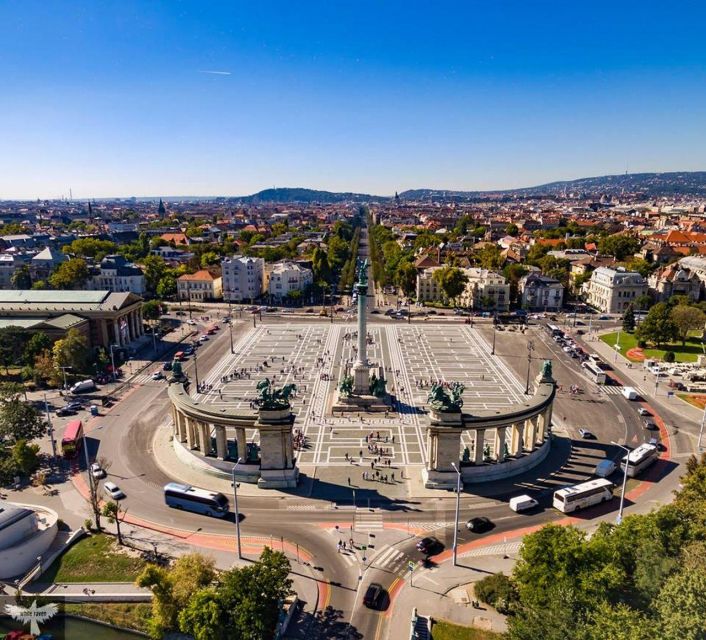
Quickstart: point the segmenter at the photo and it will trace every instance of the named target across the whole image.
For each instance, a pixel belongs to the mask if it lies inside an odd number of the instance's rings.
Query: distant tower
[[[90,219],[93,215],[93,211],[92,206],[90,201],[89,200],[88,207],[88,215]]]
[[[161,198],[160,199],[158,209],[158,214],[162,216],[165,215],[166,211],[165,207]]]
[[[400,198],[398,192],[396,191],[394,196],[395,202],[395,203],[398,207],[400,203]]]

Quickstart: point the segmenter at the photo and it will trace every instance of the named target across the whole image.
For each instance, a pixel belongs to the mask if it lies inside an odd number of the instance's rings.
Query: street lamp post
[[[235,522],[236,526],[237,548],[238,559],[242,559],[241,537],[239,520],[238,499],[237,490],[238,484],[236,480],[236,469],[243,459],[239,457],[232,470],[232,479],[234,495]]]
[[[113,381],[115,381],[116,377],[116,370],[115,366],[114,353],[113,348],[114,350],[115,345],[111,343],[110,346],[110,353],[111,359],[112,373]]]
[[[529,340],[527,344],[528,354],[527,371],[526,382],[525,395],[529,395],[530,377],[530,372],[531,366],[532,354],[534,347],[533,341]]]
[[[47,418],[47,430],[50,437],[51,444],[52,448],[52,465],[55,463],[57,454],[56,451],[56,441],[54,435],[54,428],[52,423],[47,400],[47,395],[45,392],[44,397],[45,410]]]
[[[495,355],[496,335],[496,318],[494,315],[493,320],[493,337],[491,355]]]
[[[63,366],[59,368],[62,370],[64,384],[63,385],[64,390],[66,390],[67,389],[66,372],[67,369],[71,369],[73,367],[67,366]]]
[[[624,475],[620,503],[619,512],[615,522],[619,525],[622,521],[624,506],[624,502],[626,487],[628,465],[626,461],[624,472]],[[612,444],[623,449],[626,453],[626,457],[629,456],[630,450],[625,446],[617,443],[611,440],[611,444]]]
[[[199,391],[199,385],[197,359],[197,354],[195,349],[194,351],[194,363],[195,379],[197,391],[197,394]]]
[[[461,474],[456,464],[452,462],[451,465],[457,474],[456,493],[455,518],[453,545],[453,565],[457,567],[458,530],[459,526],[460,499],[461,481]]]
[[[618,331],[615,344],[614,346],[615,350],[615,357],[614,362],[617,362],[618,354],[619,354],[621,349],[620,344],[620,329],[619,327]]]
[[[706,407],[705,405],[701,421],[698,440],[697,444],[699,451],[703,451],[702,440],[703,433],[704,431],[704,427],[706,423]]]

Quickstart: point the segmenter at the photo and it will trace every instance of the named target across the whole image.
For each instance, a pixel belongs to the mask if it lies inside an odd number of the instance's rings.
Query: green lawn
[[[682,400],[690,404],[698,409],[703,410],[706,406],[706,395],[702,393],[703,394],[696,394],[680,393],[676,395]]]
[[[111,536],[99,534],[84,538],[78,542],[54,562],[50,568],[40,578],[40,582],[133,582],[146,563],[141,559],[127,554],[120,551],[117,544]]]
[[[443,620],[439,620],[434,623],[432,631],[433,640],[499,640],[503,635],[496,633],[476,628],[457,625]]]
[[[682,346],[681,343],[674,343],[666,345],[670,349],[643,348],[643,352],[646,358],[653,358],[662,360],[667,350],[674,351],[677,362],[695,362],[698,355],[702,355],[704,351],[699,337],[693,337],[688,339],[686,345]],[[637,340],[634,335],[621,331],[619,335],[620,353],[632,361],[639,362],[639,358],[633,358],[626,355],[629,350],[637,347]],[[618,331],[600,336],[601,340],[608,345],[613,348],[618,338]]]

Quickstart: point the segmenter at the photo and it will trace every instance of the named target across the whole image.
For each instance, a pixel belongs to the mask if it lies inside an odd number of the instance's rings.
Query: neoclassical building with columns
[[[28,327],[31,331],[33,326],[41,327],[40,321],[49,321],[61,325],[60,318],[84,319],[88,324],[86,334],[92,347],[100,346],[108,348],[110,344],[125,347],[138,340],[144,334],[142,312],[143,298],[128,292],[57,290],[0,290],[0,316],[3,320],[3,326],[11,326],[15,320],[18,326]],[[68,327],[77,323],[65,323]]]

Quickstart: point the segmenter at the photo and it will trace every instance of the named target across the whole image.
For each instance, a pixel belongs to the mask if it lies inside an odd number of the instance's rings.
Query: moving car
[[[56,409],[56,416],[60,417],[65,416],[75,415],[77,412],[77,410],[67,405],[63,407]]]
[[[383,587],[378,583],[370,583],[363,597],[363,602],[366,607],[373,609],[378,609],[381,605],[385,591]]]
[[[93,478],[98,479],[104,478],[106,475],[106,471],[97,463],[92,463],[90,467],[90,472]]]
[[[652,417],[646,417],[643,422],[644,423],[644,427],[649,430],[657,430],[658,428],[656,423]]]
[[[525,494],[517,496],[510,499],[509,504],[510,509],[516,512],[519,512],[531,509],[538,506],[538,502],[533,498]]]
[[[495,525],[488,517],[480,516],[469,519],[466,524],[466,528],[470,531],[476,533],[480,533],[491,530]]]
[[[425,537],[417,543],[416,547],[418,551],[426,555],[430,555],[436,550],[440,549],[443,545],[441,543],[437,538],[433,537]]]
[[[115,484],[111,482],[105,482],[103,487],[104,491],[110,498],[114,499],[118,499],[125,498],[124,492]]]
[[[165,377],[161,370],[157,370],[151,375],[151,379],[154,380],[160,380],[164,378]]]
[[[165,371],[171,371],[173,367],[173,366],[172,362],[168,361],[165,361],[162,366],[162,369]]]
[[[596,439],[595,435],[589,430],[585,428],[580,428],[578,431],[579,435],[584,439]]]
[[[601,478],[606,478],[613,474],[617,467],[616,463],[612,460],[605,459],[607,460],[603,460],[596,465],[594,472],[595,475]]]
[[[650,411],[643,407],[639,407],[638,410],[638,414],[642,416],[649,416],[651,415]]]
[[[76,383],[69,389],[71,393],[79,393],[96,390],[95,382],[91,379],[87,379]]]

